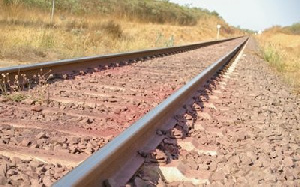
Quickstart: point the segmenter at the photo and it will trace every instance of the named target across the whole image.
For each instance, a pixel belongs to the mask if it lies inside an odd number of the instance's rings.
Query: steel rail
[[[35,75],[39,74],[41,69],[45,72],[51,72],[53,74],[85,68],[99,67],[99,65],[109,65],[112,63],[129,61],[138,59],[139,60],[161,55],[187,51],[187,50],[191,50],[206,46],[220,43],[232,40],[241,37],[235,37],[237,38],[232,38],[220,40],[216,40],[197,43],[179,46],[163,48],[157,48],[145,50],[120,53],[111,54],[99,56],[84,57],[75,59],[69,59],[57,61],[49,62],[43,62],[35,64],[29,65],[22,65],[4,68],[0,68],[0,75],[3,74],[9,73],[9,78],[14,79],[16,75],[21,74],[25,74],[29,78]]]
[[[144,159],[139,155],[139,151],[144,150],[154,150],[161,140],[156,141],[155,139],[160,138],[156,130],[166,129],[165,128],[166,123],[184,104],[199,88],[202,85],[234,58],[249,38],[245,38],[236,48],[220,59],[208,67],[184,86],[170,96],[127,129],[101,149],[96,152],[83,162],[54,184],[54,187],[81,186],[104,186],[109,180],[109,186],[124,186],[128,180],[143,163]]]

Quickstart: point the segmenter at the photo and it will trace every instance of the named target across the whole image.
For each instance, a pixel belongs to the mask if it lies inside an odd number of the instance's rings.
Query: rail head
[[[115,178],[115,179],[126,183],[119,174],[116,178],[116,173],[126,170],[126,166],[130,165],[132,159],[141,159],[138,161],[141,165],[143,163],[143,158],[139,157],[138,152],[141,148],[146,145],[151,137],[156,136],[157,130],[161,128],[160,125],[164,123],[167,119],[171,117],[178,107],[183,106],[187,98],[189,98],[198,88],[210,78],[236,55],[245,43],[247,42],[248,38],[245,38],[237,47],[222,58],[208,67],[184,86],[170,96],[127,129],[97,152],[96,152],[74,169],[54,184],[55,187],[76,186],[102,186],[107,179]],[[132,172],[128,170],[128,176]],[[121,184],[117,182],[113,186]],[[136,170],[140,165],[136,165]]]
[[[209,41],[178,46],[172,47],[162,48],[158,48],[129,52],[112,54],[97,56],[83,57],[74,59],[58,60],[60,61],[43,62],[30,65],[22,65],[4,68],[0,68],[0,75],[8,73],[11,74],[11,78],[20,73],[25,74],[29,77],[34,74],[38,74],[41,69],[45,72],[58,73],[73,70],[78,68],[91,67],[109,64],[113,62],[124,61],[132,59],[136,59],[141,58],[148,56],[154,56],[167,53],[170,53],[193,49],[223,42],[228,41],[242,37],[242,36],[238,37],[225,39]]]

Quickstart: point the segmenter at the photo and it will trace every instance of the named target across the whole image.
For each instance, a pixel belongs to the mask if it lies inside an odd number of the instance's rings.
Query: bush
[[[265,61],[270,62],[268,63],[278,71],[281,72],[284,70],[285,66],[285,65],[282,61],[282,59],[279,53],[275,48],[274,46],[268,45],[263,47],[262,50],[263,57]]]
[[[144,22],[163,23],[168,23],[180,25],[196,25],[198,20],[199,19],[206,16],[215,16],[219,17],[218,13],[214,11],[212,12],[199,8],[190,8],[187,6],[181,6],[170,2],[166,0],[159,1],[149,0],[125,0],[121,1],[113,0],[69,0],[56,0],[55,3],[56,10],[67,12],[74,14],[102,14],[108,16],[126,17],[132,19]],[[51,8],[51,0],[2,0],[5,1],[20,1],[25,5],[30,8],[34,7],[41,8],[48,10]]]
[[[300,35],[300,23],[296,23],[290,26],[283,27],[279,26],[274,26],[270,28],[265,30],[264,32],[270,32],[277,33],[275,32],[281,33],[295,35]]]
[[[290,26],[282,28],[285,30],[290,34],[300,35],[300,23],[296,23]]]
[[[3,5],[6,6],[13,6],[20,5],[22,2],[22,0],[2,0]]]
[[[112,21],[109,21],[105,23],[104,22],[101,26],[101,30],[102,28],[103,30],[114,38],[121,38],[123,34],[123,32],[121,26],[117,23],[115,23],[115,22],[111,20]]]

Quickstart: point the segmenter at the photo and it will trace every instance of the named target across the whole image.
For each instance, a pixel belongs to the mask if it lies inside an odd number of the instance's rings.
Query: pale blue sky
[[[300,21],[300,0],[169,0],[182,5],[190,4],[194,7],[206,8],[211,11],[214,10],[218,12],[225,20],[228,24],[235,26],[239,26],[243,28],[255,30],[263,30],[272,26],[276,25],[287,26]]]

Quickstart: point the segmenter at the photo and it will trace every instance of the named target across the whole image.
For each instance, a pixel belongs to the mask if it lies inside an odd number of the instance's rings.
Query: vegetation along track
[[[30,66],[0,69],[4,83],[2,87],[2,94],[0,98],[0,145],[1,183],[16,186],[23,184],[29,186],[49,186],[119,134],[124,131],[119,138],[125,133],[135,128],[136,124],[131,125],[166,98],[173,93],[206,68],[245,41],[245,38],[237,38],[224,41],[212,42],[178,48],[172,48],[91,58],[34,65]],[[109,151],[111,145],[119,141],[116,139],[109,144],[102,151]],[[113,171],[113,166],[111,170],[106,170],[104,177],[113,178],[109,176]],[[124,150],[124,161],[133,151]],[[137,162],[136,167],[132,167],[132,171],[126,174],[134,174],[136,168],[143,162]],[[56,185],[66,185],[65,181],[71,182],[67,177]],[[85,167],[84,172],[92,172],[82,163],[79,167]],[[5,95],[13,90],[20,90],[22,91]],[[91,184],[96,181],[91,180],[82,184]],[[93,161],[94,157],[90,157],[86,162]],[[129,176],[117,177],[122,180]],[[78,175],[76,179],[82,179]],[[173,54],[168,56],[162,54]],[[117,161],[112,161],[117,165]]]

